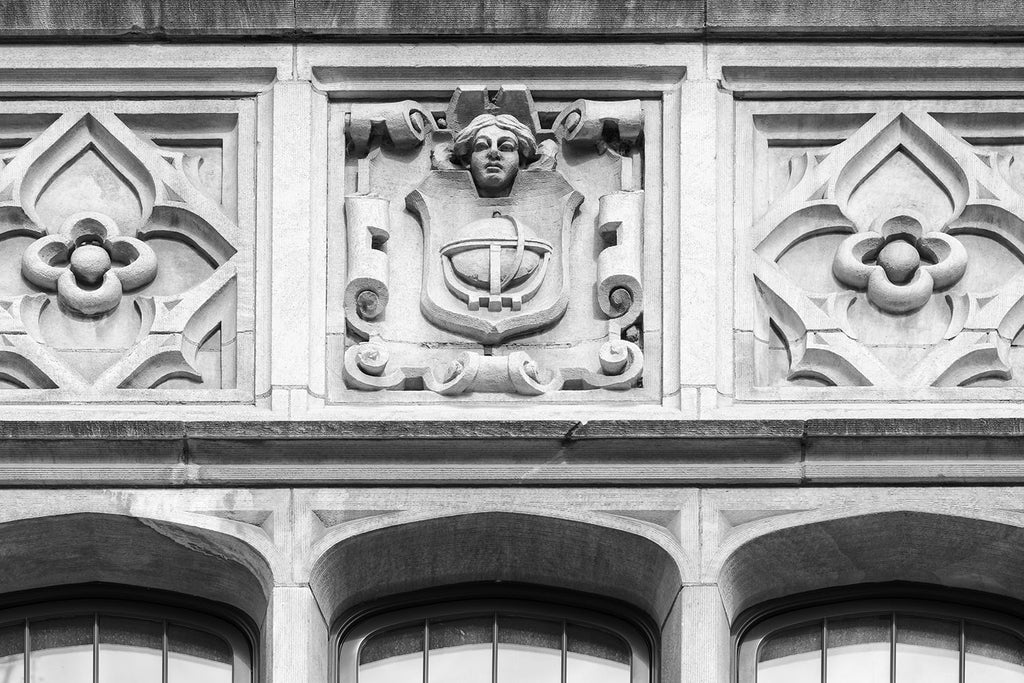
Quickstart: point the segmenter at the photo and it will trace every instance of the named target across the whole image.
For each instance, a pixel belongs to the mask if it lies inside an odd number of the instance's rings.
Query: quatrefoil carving
[[[967,253],[961,242],[954,237],[937,231],[924,233],[920,219],[907,215],[898,215],[883,221],[877,229],[852,235],[842,242],[836,253],[833,263],[833,270],[837,278],[851,287],[866,291],[868,300],[884,312],[895,314],[908,313],[919,309],[926,305],[934,292],[949,288],[960,281],[967,269]]]
[[[0,173],[0,289],[0,381],[10,388],[63,389],[78,397],[102,399],[109,390],[157,388],[171,380],[185,380],[188,387],[204,382],[197,357],[215,339],[221,350],[234,342],[236,323],[236,257],[240,229],[181,162],[182,153],[166,153],[147,138],[138,135],[115,114],[104,112],[69,112],[55,117],[30,143],[6,157]],[[219,376],[234,377],[221,366]]]
[[[751,228],[762,238],[756,247],[753,273],[761,314],[755,321],[757,382],[770,381],[771,338],[783,344],[789,367],[783,381],[809,380],[820,385],[907,388],[964,386],[982,379],[1011,380],[1010,345],[1024,327],[1024,199],[1006,172],[1006,156],[975,147],[944,126],[943,119],[918,110],[884,111],[865,118],[866,122],[839,145],[792,159],[789,181]]]
[[[102,214],[88,212],[72,215],[57,234],[47,235],[36,240],[23,254],[22,271],[26,279],[40,287],[57,292],[60,303],[78,313],[88,316],[95,316],[109,312],[118,306],[125,290],[135,290],[153,281],[157,273],[157,257],[149,245],[134,237],[121,235],[112,219]],[[62,262],[61,266],[51,265],[55,262]]]

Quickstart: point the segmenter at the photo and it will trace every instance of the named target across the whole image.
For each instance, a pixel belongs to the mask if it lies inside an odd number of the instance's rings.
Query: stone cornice
[[[849,420],[834,420],[507,422],[478,421],[348,422],[190,422],[158,421],[0,422],[0,479],[7,485],[183,485],[187,486],[434,485],[508,485],[528,482],[541,485],[682,484],[721,486],[776,484],[844,484],[1019,483],[1024,480],[1024,419],[925,419]]]
[[[687,38],[706,36],[745,37],[891,37],[1020,38],[1024,27],[1024,8],[1015,0],[968,0],[921,3],[880,3],[871,1],[803,0],[799,2],[776,3],[759,0],[681,0],[669,3],[646,0],[626,4],[612,0],[492,0],[483,4],[464,0],[439,5],[423,0],[405,0],[382,7],[376,0],[349,0],[343,3],[314,0],[203,3],[187,3],[182,0],[122,0],[88,3],[42,3],[19,0],[6,4],[0,36],[8,40],[187,40],[253,38],[284,40],[326,38],[350,41],[403,37],[417,38],[488,37],[499,39],[562,36],[572,38],[656,37]]]

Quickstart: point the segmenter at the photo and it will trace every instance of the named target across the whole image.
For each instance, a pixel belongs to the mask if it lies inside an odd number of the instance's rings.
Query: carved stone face
[[[514,134],[496,125],[489,125],[480,130],[474,141],[470,158],[470,170],[479,193],[484,197],[504,197],[508,196],[519,169],[520,158],[517,139]]]

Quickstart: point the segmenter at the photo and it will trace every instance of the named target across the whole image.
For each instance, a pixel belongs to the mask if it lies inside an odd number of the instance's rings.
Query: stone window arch
[[[652,659],[651,640],[644,627],[631,621],[629,615],[614,615],[548,601],[506,597],[490,598],[440,600],[373,614],[337,630],[339,682],[344,683],[651,683]]]
[[[128,593],[113,598],[111,590],[97,590],[94,597],[64,597],[64,591],[56,591],[51,599],[34,591],[31,599],[19,598],[14,606],[0,609],[0,681],[7,683],[40,683],[57,680],[63,683],[250,683],[254,680],[252,640],[244,626],[225,617],[167,604],[136,600]]]
[[[914,590],[915,598],[880,597],[829,602],[775,613],[747,622],[753,624],[741,632],[738,642],[737,661],[738,683],[1024,683],[1024,619],[976,603],[948,602],[949,593],[935,590],[927,600]]]

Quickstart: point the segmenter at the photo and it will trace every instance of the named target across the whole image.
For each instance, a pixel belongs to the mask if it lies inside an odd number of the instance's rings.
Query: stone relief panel
[[[1024,112],[971,103],[893,102],[851,103],[752,103],[738,121],[738,172],[750,181],[748,194],[740,192],[741,228],[749,265],[747,284],[737,283],[742,293],[753,287],[751,305],[737,300],[737,373],[753,395],[771,397],[818,391],[830,397],[890,398],[897,394],[942,397],[942,389],[1020,387],[1024,381],[1024,175],[1021,168]]]
[[[656,248],[660,241],[659,194],[649,192],[653,140],[658,140],[659,102],[642,100],[537,100],[525,85],[506,85],[496,90],[461,85],[446,99],[337,103],[331,113],[344,161],[333,176],[344,188],[343,196],[332,195],[335,224],[329,243],[331,282],[328,366],[331,397],[365,401],[376,392],[381,400],[422,400],[422,396],[517,397],[571,400],[599,394],[611,400],[631,400],[658,383],[659,330],[645,324],[645,310],[657,300],[659,276],[646,272],[645,242]]]
[[[251,309],[252,273],[252,206],[240,200],[238,187],[253,183],[250,151],[240,152],[240,128],[252,135],[252,102],[149,103],[106,104],[34,103],[32,113],[0,111],[0,389],[0,402],[45,400],[148,401],[252,400],[252,334]]]

